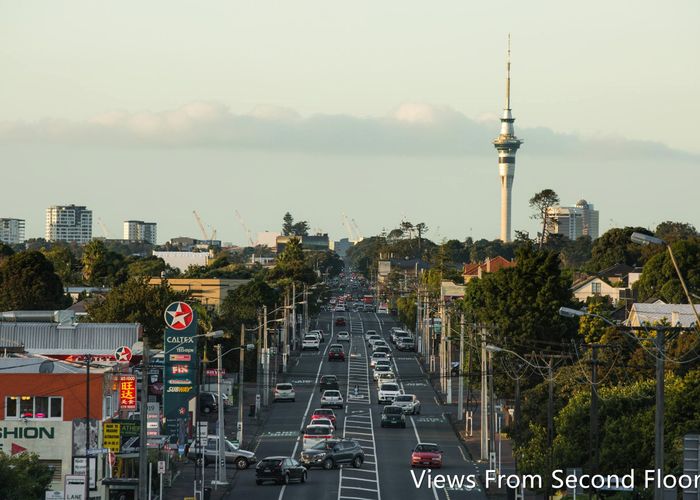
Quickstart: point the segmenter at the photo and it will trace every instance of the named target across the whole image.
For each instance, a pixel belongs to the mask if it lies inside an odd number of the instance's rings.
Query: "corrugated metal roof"
[[[113,354],[116,348],[124,345],[131,346],[138,340],[140,325],[136,323],[122,324],[94,323],[80,323],[68,326],[62,326],[55,323],[0,323],[0,344],[11,346],[19,344],[24,345],[26,351],[35,354],[62,353],[75,354],[89,352],[93,354]]]
[[[44,357],[30,357],[0,357],[0,374],[15,373],[41,373],[40,368],[43,364],[46,371],[46,364],[50,365],[50,372],[44,373],[68,374],[72,373],[77,374],[86,373],[86,368],[55,360],[50,360]],[[104,371],[101,369],[93,366],[90,371],[96,373]]]
[[[639,326],[646,323],[651,324],[657,323],[665,319],[671,324],[672,318],[675,314],[682,327],[688,327],[697,320],[689,304],[669,304],[657,302],[655,303],[637,303],[633,304],[627,321],[630,326]],[[696,310],[700,313],[700,306],[696,305]]]

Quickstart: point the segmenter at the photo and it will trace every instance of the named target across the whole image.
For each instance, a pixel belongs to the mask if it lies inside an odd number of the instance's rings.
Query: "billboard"
[[[169,436],[172,443],[177,442],[181,434],[180,429],[184,428],[189,416],[188,411],[189,401],[197,395],[197,324],[196,312],[187,302],[174,302],[167,307],[164,315],[166,326],[164,344],[164,377],[163,410],[166,422],[166,428],[165,433]]]

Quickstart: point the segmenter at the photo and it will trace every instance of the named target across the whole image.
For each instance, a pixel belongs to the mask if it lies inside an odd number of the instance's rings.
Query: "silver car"
[[[420,402],[415,395],[411,394],[405,394],[399,395],[394,399],[393,405],[400,406],[403,410],[405,414],[420,414],[421,406]]]
[[[187,452],[188,459],[199,462],[203,458],[205,466],[211,463],[216,463],[218,456],[218,435],[209,435],[203,447],[203,457],[200,451],[200,444],[196,440],[191,443]],[[224,440],[226,448],[225,450],[226,464],[233,464],[239,469],[245,469],[249,466],[254,464],[258,461],[253,452],[241,449],[230,441]]]

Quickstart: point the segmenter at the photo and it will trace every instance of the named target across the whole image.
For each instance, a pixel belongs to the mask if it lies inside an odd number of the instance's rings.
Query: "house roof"
[[[611,277],[621,277],[625,276],[631,272],[635,271],[635,268],[624,263],[618,263],[609,267],[598,272],[597,275],[604,278]]]
[[[479,275],[479,272],[483,273],[486,272],[495,272],[501,269],[508,268],[515,266],[515,260],[509,260],[499,255],[495,257],[486,259],[482,262],[465,264],[463,271],[464,276],[475,276]]]
[[[688,327],[697,321],[690,304],[667,304],[658,301],[654,303],[637,303],[633,304],[627,321],[630,326],[639,326],[643,324],[654,324],[665,320],[672,323],[673,317],[677,315],[677,321],[684,327]],[[696,305],[695,308],[700,314],[700,306]]]

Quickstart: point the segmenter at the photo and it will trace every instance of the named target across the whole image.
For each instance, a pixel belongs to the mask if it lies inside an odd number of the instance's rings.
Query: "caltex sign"
[[[174,302],[167,307],[164,313],[164,317],[166,325],[164,344],[164,374],[163,411],[166,421],[166,434],[170,436],[171,442],[175,442],[180,434],[180,430],[187,421],[189,401],[197,395],[196,377],[197,369],[197,345],[196,340],[197,328],[196,313],[189,304],[182,302]]]

